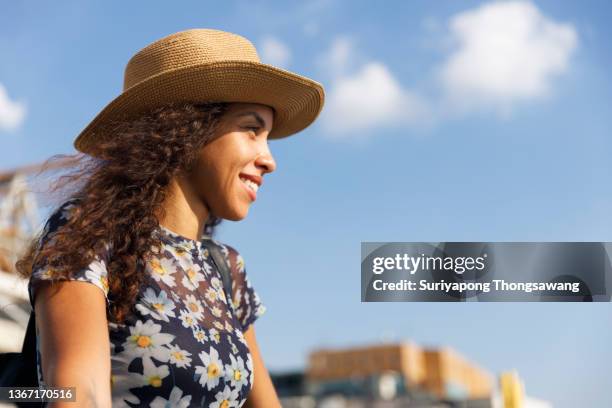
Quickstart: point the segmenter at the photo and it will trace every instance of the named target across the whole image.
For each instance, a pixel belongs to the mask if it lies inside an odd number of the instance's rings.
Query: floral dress
[[[162,247],[155,251],[156,257],[146,263],[146,282],[141,288],[135,307],[136,311],[130,314],[123,324],[108,323],[111,353],[111,386],[113,407],[196,407],[219,408],[239,407],[243,405],[252,387],[254,376],[252,359],[243,334],[254,321],[265,312],[265,308],[247,278],[243,259],[237,251],[228,245],[213,241],[219,245],[232,273],[232,302],[227,301],[220,273],[216,268],[206,248],[198,241],[181,236],[161,226],[154,232],[161,237]],[[87,268],[76,273],[72,279],[91,283],[102,291],[108,304],[107,264],[111,255],[109,245],[106,251],[97,255]],[[67,221],[76,201],[67,201],[48,220],[39,244],[44,245],[59,227]],[[50,279],[49,272],[44,265],[35,265],[28,287],[32,307],[37,286],[42,280]],[[39,340],[37,335],[37,355],[39,384],[43,385]]]

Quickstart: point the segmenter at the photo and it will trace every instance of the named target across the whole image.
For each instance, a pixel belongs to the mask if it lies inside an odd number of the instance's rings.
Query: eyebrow
[[[239,114],[236,115],[236,117],[249,116],[253,116],[258,123],[262,128],[265,128],[265,122],[262,118],[258,113],[253,111],[248,111],[250,112],[243,112]]]

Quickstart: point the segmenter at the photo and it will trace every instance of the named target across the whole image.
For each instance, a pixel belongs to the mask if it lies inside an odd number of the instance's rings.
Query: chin
[[[230,217],[222,217],[225,219],[231,221],[240,221],[246,218],[246,214],[244,215],[238,215]]]
[[[238,221],[242,220],[247,217],[249,209],[248,208],[248,207],[244,209],[236,209],[230,210],[224,213],[220,218],[222,218],[231,221]]]

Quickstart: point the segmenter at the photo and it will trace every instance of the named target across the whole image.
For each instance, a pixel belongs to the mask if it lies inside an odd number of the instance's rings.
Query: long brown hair
[[[40,234],[31,241],[25,253],[16,263],[18,274],[27,279],[31,276],[33,267],[41,264],[48,265],[52,280],[63,280],[71,277],[73,273],[86,267],[105,245],[112,254],[106,266],[108,271],[109,303],[106,316],[111,322],[122,323],[133,306],[145,277],[144,263],[151,255],[151,247],[160,246],[159,238],[152,232],[158,227],[160,218],[165,216],[163,206],[171,180],[182,170],[189,171],[195,163],[197,155],[201,148],[212,140],[220,120],[230,104],[222,102],[211,102],[202,104],[172,104],[155,109],[137,119],[115,123],[113,127],[113,137],[99,143],[97,157],[81,154],[71,156],[57,155],[48,160],[46,164],[67,156],[76,162],[75,170],[58,178],[53,185],[52,192],[73,190],[64,194],[66,201],[74,199],[76,204],[67,223],[61,225],[51,240],[40,246]],[[204,232],[211,237],[221,220],[211,215]]]

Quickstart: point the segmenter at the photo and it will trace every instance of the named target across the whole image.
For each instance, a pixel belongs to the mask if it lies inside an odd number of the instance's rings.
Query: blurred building
[[[27,180],[27,175],[39,173],[44,170],[62,169],[73,164],[73,159],[61,159],[44,166],[37,164],[6,171],[0,173],[0,352],[16,351],[20,350],[31,309],[27,289],[27,282],[16,274],[14,265],[40,226],[39,211],[36,198]]]
[[[462,400],[487,398],[491,395],[494,385],[494,376],[448,348],[436,349],[424,349],[412,343],[398,343],[338,350],[316,350],[310,354],[306,374],[311,387],[323,390],[331,383],[352,378],[380,378],[383,374],[387,377],[393,376],[397,383],[395,387],[398,393],[424,392],[438,399]]]
[[[0,353],[5,352],[20,351],[31,308],[29,302],[27,291],[27,282],[13,274],[8,273],[4,271],[0,271]]]
[[[384,408],[399,407],[426,408],[442,407],[467,408],[552,408],[548,403],[524,397],[523,383],[515,372],[501,374],[499,389],[495,376],[448,347],[437,349],[424,349],[411,342],[385,344],[339,349],[319,349],[309,353],[306,370],[281,373],[270,373],[284,408],[352,408],[363,407]]]
[[[29,238],[31,237],[38,221],[36,203],[33,195],[28,191],[24,174],[18,171],[0,172],[0,334],[0,352],[17,351],[21,349],[22,342],[31,309],[29,303],[27,291],[27,286],[24,281],[15,274],[14,264]]]

